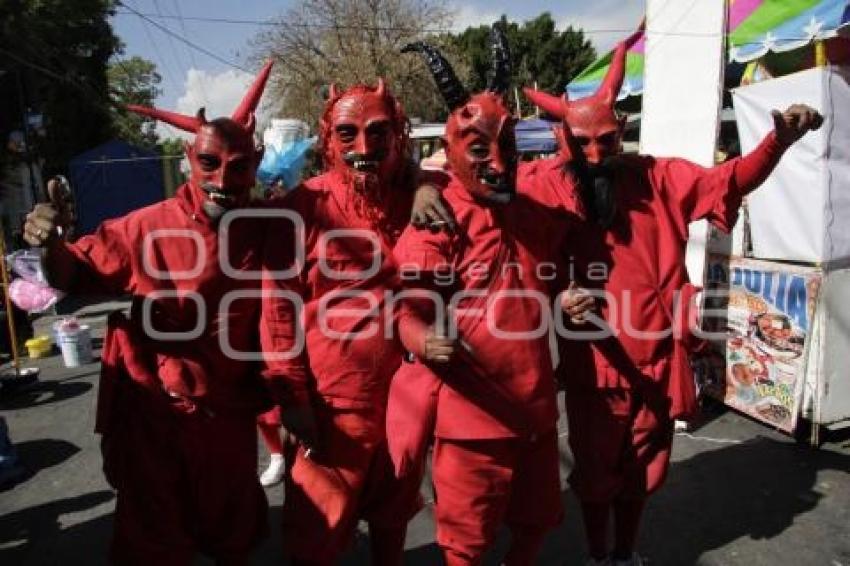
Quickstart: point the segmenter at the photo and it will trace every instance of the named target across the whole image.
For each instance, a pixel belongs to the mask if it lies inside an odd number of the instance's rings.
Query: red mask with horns
[[[423,55],[447,104],[452,112],[446,124],[445,140],[447,160],[453,173],[473,197],[485,203],[503,204],[509,202],[515,194],[517,153],[514,128],[515,120],[503,101],[503,94],[509,85],[510,73],[510,56],[505,35],[498,26],[493,26],[491,34],[492,68],[486,91],[470,96],[458,80],[450,65],[436,48],[420,41],[404,47],[403,52],[416,51]]]
[[[191,171],[189,183],[192,189],[203,194],[203,209],[210,218],[220,217],[226,210],[245,206],[250,198],[250,192],[255,183],[255,174],[262,156],[262,149],[256,149],[253,136],[256,124],[254,113],[264,90],[272,65],[271,60],[261,70],[241,102],[230,118],[223,118],[207,121],[202,107],[195,116],[188,116],[157,109],[128,104],[128,109],[138,113],[167,123],[196,135],[193,142],[184,144]]]
[[[592,167],[600,164],[607,158],[620,153],[622,148],[622,135],[626,117],[618,118],[614,107],[624,79],[626,55],[627,51],[640,36],[636,33],[625,41],[618,44],[606,77],[595,94],[577,101],[570,101],[566,93],[561,98],[529,88],[523,88],[529,100],[549,114],[563,121],[566,135],[562,142],[562,146],[567,158],[571,157],[567,138],[571,135],[576,145],[581,148],[588,164]]]
[[[335,171],[366,200],[369,206],[374,206],[383,201],[386,190],[394,184],[405,163],[409,141],[409,123],[400,102],[390,92],[383,79],[379,79],[377,86],[356,85],[341,93],[335,85],[331,85],[328,99],[320,123],[319,141],[322,155],[326,169]]]

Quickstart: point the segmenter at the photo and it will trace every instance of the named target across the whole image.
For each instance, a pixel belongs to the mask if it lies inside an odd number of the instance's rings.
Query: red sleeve
[[[434,233],[409,226],[398,241],[394,250],[394,258],[398,267],[402,290],[406,292],[398,314],[399,336],[406,349],[421,359],[424,348],[424,339],[435,317],[434,302],[426,297],[416,297],[413,293],[418,290],[430,293],[438,293],[442,290],[435,283],[437,272],[444,276],[453,268],[451,262],[454,254],[452,240],[443,232]]]
[[[77,263],[77,271],[75,279],[69,283],[68,293],[121,293],[133,291],[134,282],[132,268],[132,245],[142,246],[142,240],[130,233],[130,216],[103,222],[93,234],[84,236],[72,244],[65,244],[51,260],[57,264],[50,268],[62,269],[63,263],[73,261]]]
[[[656,177],[656,184],[662,188],[663,193],[675,207],[674,212],[678,211],[684,225],[697,220],[706,219],[723,231],[729,232],[737,221],[737,216],[744,196],[761,185],[778,163],[786,148],[776,140],[775,134],[771,133],[748,155],[731,160],[712,168],[705,168],[682,159],[659,159],[654,162],[652,174]]]
[[[296,239],[291,223],[285,220],[274,220],[269,222],[263,253],[262,299],[261,304],[260,338],[264,361],[262,375],[276,403],[285,406],[308,404],[309,400],[308,383],[311,377],[304,341],[304,331],[302,318],[304,287],[300,266],[296,265],[295,249]],[[291,271],[286,278],[281,276],[287,270]]]
[[[517,174],[517,184],[520,191],[525,192],[533,199],[555,212],[559,219],[565,219],[569,221],[580,221],[584,219],[585,215],[578,191],[578,184],[572,172],[559,160],[555,158],[520,163]]]
[[[753,151],[746,155],[735,159],[733,180],[734,192],[746,195],[762,185],[778,164],[787,147],[777,140],[776,133],[771,131]]]

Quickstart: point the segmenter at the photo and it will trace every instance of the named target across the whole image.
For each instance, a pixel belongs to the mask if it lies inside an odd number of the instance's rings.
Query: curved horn
[[[460,82],[451,66],[438,50],[432,46],[423,42],[414,42],[403,47],[401,53],[416,52],[422,54],[450,111],[452,111],[466,103],[469,99],[469,94]]]
[[[270,60],[263,67],[246,93],[237,109],[232,114],[231,119],[235,122],[244,126],[249,126],[249,116],[254,114],[264,90],[266,84],[274,61]]]
[[[386,94],[386,84],[383,78],[379,77],[376,89],[376,94],[380,96],[380,97],[384,97]]]
[[[202,123],[197,116],[194,117],[154,108],[130,104],[125,107],[131,111],[169,124],[187,132],[196,133]]]
[[[565,119],[565,102],[568,100],[566,94],[562,97],[553,96],[553,95],[524,86],[523,91],[527,98],[534,104],[540,108],[545,112],[561,120]]]
[[[507,90],[510,84],[511,74],[511,54],[507,38],[505,33],[501,26],[493,24],[490,35],[491,59],[491,70],[487,85],[486,90],[500,94],[504,94]]]
[[[613,108],[622,86],[624,80],[626,59],[630,41],[627,40],[619,43],[616,48],[608,71],[595,96],[599,97],[604,104]]]

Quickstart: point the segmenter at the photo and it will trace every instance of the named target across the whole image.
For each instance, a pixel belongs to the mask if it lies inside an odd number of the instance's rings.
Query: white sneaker
[[[611,563],[614,566],[644,566],[644,561],[636,551],[631,557],[625,560],[612,560]]]
[[[282,454],[274,453],[270,455],[270,460],[268,468],[261,474],[259,480],[262,486],[267,487],[272,486],[280,482],[282,479],[284,471],[284,459]]]

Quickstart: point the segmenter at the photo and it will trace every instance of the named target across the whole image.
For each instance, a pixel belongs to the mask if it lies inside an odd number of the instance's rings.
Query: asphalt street
[[[709,407],[702,422],[688,433],[677,435],[669,479],[664,489],[649,502],[639,546],[651,565],[756,566],[801,565],[850,566],[850,433],[847,428],[830,434],[820,450],[814,450],[760,424],[721,407]],[[116,498],[100,472],[99,438],[92,432],[99,366],[96,362],[76,369],[63,368],[60,355],[25,363],[42,368],[39,381],[0,398],[0,413],[5,417],[26,474],[18,484],[0,489],[0,565],[23,566],[71,564],[104,565]],[[577,505],[565,482],[563,494],[568,514],[561,526],[548,537],[539,565],[582,565],[585,551]],[[411,565],[436,565],[441,563],[434,542],[432,495],[426,480],[422,491],[429,504],[410,524],[404,563]],[[283,564],[279,527],[283,489],[278,486],[268,489],[272,535],[254,556],[256,565]],[[99,338],[106,314],[122,303],[103,303],[84,308],[78,314],[95,328]],[[343,563],[348,566],[368,564],[366,533],[360,533]],[[561,422],[563,478],[568,475],[571,460],[566,445],[567,430]],[[503,535],[486,564],[498,564],[508,540]],[[261,450],[258,472],[264,470],[267,457]],[[52,319],[37,320],[37,329],[45,329]]]

